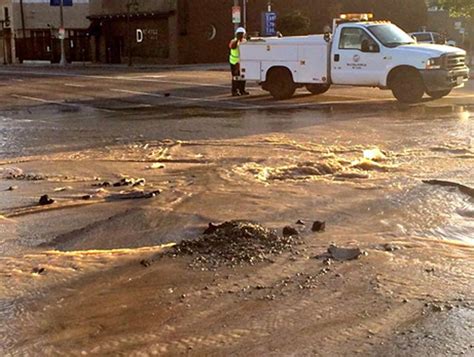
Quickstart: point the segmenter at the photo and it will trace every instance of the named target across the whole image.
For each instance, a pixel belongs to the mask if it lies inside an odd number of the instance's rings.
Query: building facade
[[[2,31],[2,40],[3,44],[2,59],[8,63],[22,62],[28,60],[58,62],[60,57],[59,35],[60,21],[60,6],[51,6],[50,0],[0,0],[0,6],[1,10],[0,17],[4,24]],[[86,61],[91,59],[88,31],[91,22],[87,19],[89,12],[89,0],[72,0],[72,6],[64,6],[64,18],[66,45],[66,56],[69,61]],[[8,26],[4,25],[6,21]]]
[[[128,63],[132,57],[132,63],[169,64],[221,62],[225,61],[228,55],[227,44],[233,33],[233,27],[231,21],[231,11],[233,0],[203,0],[197,1],[181,0],[90,0],[90,7],[91,33],[94,39],[94,58],[97,62],[108,63]]]

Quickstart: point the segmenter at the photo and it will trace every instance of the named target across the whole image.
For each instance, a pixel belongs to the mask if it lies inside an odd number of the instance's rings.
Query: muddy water
[[[1,315],[2,322],[1,343],[7,352],[25,354],[48,350],[52,354],[111,353],[127,349],[136,353],[143,351],[181,352],[182,343],[164,340],[166,332],[138,334],[135,325],[102,335],[104,320],[99,319],[100,311],[87,310],[86,315],[76,310],[80,303],[98,307],[100,298],[92,292],[101,291],[121,303],[107,311],[106,322],[120,323],[120,308],[146,299],[139,294],[151,282],[127,265],[162,250],[162,245],[194,238],[209,221],[240,219],[256,220],[270,227],[281,228],[298,220],[325,220],[328,227],[321,239],[306,231],[312,242],[308,248],[316,253],[332,242],[339,244],[355,244],[369,252],[370,269],[378,270],[376,291],[380,296],[421,301],[427,300],[452,301],[460,296],[470,302],[474,275],[474,197],[457,187],[427,184],[422,181],[437,179],[474,187],[474,113],[471,107],[419,108],[354,113],[328,109],[321,111],[250,112],[205,114],[202,109],[180,109],[170,113],[134,112],[115,113],[72,111],[49,107],[35,109],[30,113],[3,113],[0,119],[0,176]],[[116,182],[125,177],[145,178],[147,184],[137,187],[99,187],[103,181]],[[161,194],[152,199],[121,200],[116,197],[141,191],[161,190]],[[396,245],[401,251],[388,259],[378,248],[387,242]],[[38,207],[36,203],[41,194],[48,194],[57,201],[51,206]],[[126,279],[136,280],[137,294],[125,288]],[[362,270],[354,273],[350,282],[363,281]],[[433,268],[437,279],[420,275]],[[231,332],[241,340],[247,332]],[[263,338],[271,329],[260,326]],[[232,344],[234,340],[229,336],[221,341]],[[66,326],[73,320],[78,327]],[[127,310],[131,322],[135,315]],[[154,309],[141,306],[144,312]]]

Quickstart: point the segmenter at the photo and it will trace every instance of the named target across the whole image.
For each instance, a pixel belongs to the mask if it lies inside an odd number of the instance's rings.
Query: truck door
[[[380,50],[380,46],[376,41],[365,29],[356,27],[345,27],[341,29],[339,41],[333,44],[333,48],[331,62],[331,76],[333,84],[364,85],[377,86],[382,82],[382,78],[384,74],[384,62]]]

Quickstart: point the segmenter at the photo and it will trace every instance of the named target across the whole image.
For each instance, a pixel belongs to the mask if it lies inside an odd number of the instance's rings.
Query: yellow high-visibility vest
[[[235,65],[239,63],[240,61],[240,51],[239,44],[236,45],[238,46],[234,49],[231,48],[231,46],[232,40],[231,43],[229,45],[230,51],[230,55],[229,60],[230,64]]]

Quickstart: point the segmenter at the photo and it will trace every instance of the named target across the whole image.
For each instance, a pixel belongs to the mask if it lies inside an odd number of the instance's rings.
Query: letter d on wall
[[[144,39],[143,31],[141,29],[137,29],[136,32],[136,39],[137,43],[142,43]]]

